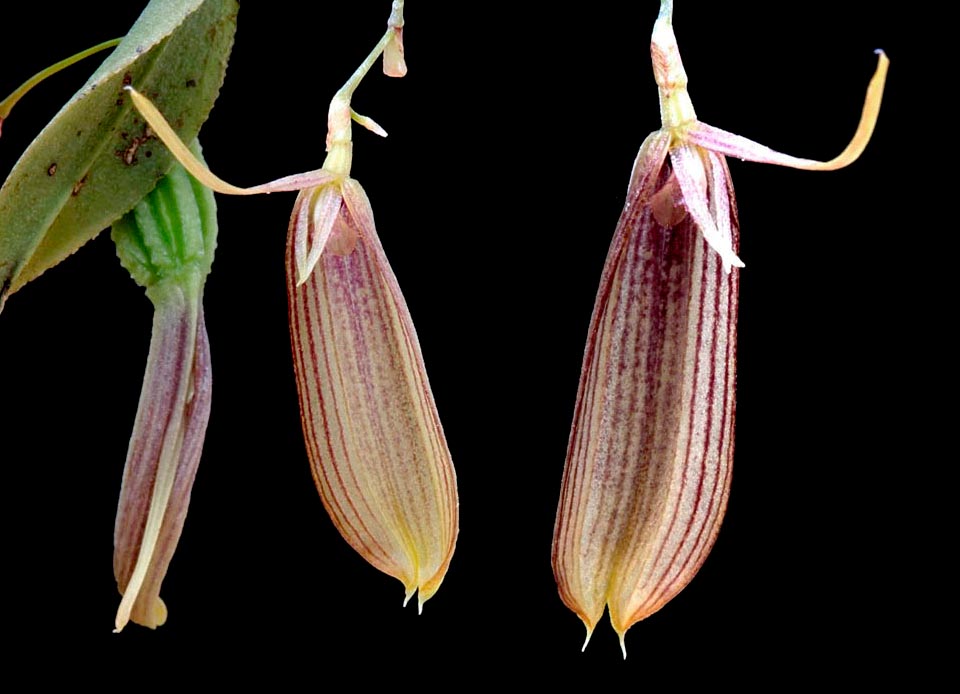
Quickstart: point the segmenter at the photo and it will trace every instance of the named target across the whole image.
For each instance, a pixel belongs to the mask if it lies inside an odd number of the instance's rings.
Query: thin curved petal
[[[878,51],[878,66],[868,86],[860,121],[853,137],[841,154],[826,162],[794,157],[776,151],[746,138],[700,122],[693,123],[686,132],[684,138],[688,142],[728,156],[732,156],[744,160],[785,166],[798,169],[826,171],[840,169],[854,162],[864,150],[873,133],[878,117],[889,60],[883,51]]]
[[[297,268],[290,243],[287,254],[291,336],[305,439],[315,479],[324,504],[341,534],[368,562],[404,583],[407,600],[418,590],[420,606],[436,592],[446,572],[458,533],[458,508],[455,473],[424,368],[417,337],[402,294],[381,247],[370,217],[350,254],[324,253],[305,283],[299,286],[295,280]],[[345,199],[353,217],[357,197],[344,186]]]
[[[690,145],[680,145],[670,150],[670,157],[676,177],[683,194],[683,202],[688,212],[700,229],[707,243],[721,256],[725,268],[729,273],[731,266],[744,267],[743,263],[733,250],[729,233],[722,231],[715,215],[711,213],[708,189],[713,187],[714,182],[708,178],[703,158],[705,154],[697,147]]]
[[[299,233],[295,241],[295,251],[298,283],[302,284],[310,274],[321,256],[337,220],[342,215],[343,196],[338,185],[327,185],[313,191],[306,208],[309,214],[309,221],[306,229],[308,233]]]

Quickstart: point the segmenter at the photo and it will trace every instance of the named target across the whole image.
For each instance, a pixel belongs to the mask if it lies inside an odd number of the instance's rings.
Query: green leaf
[[[120,44],[88,81],[28,147],[0,189],[0,310],[6,297],[78,249],[136,205],[170,169],[174,161],[134,108],[122,86],[132,84],[158,104],[184,141],[193,141],[219,93],[233,41],[237,9],[236,0],[152,0]]]

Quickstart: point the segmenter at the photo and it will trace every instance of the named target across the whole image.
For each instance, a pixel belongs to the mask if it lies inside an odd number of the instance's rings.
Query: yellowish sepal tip
[[[581,652],[585,652],[588,645],[592,636],[593,629],[589,625],[585,625],[586,627],[586,635],[585,639],[581,648]]]
[[[878,63],[874,74],[869,83],[862,110],[861,117],[854,135],[843,152],[832,160],[805,167],[811,170],[836,170],[847,166],[856,161],[865,149],[872,136],[878,119],[885,83],[890,61],[882,49],[877,49],[873,52],[878,56]]]
[[[153,629],[162,626],[166,623],[168,616],[168,610],[163,600],[158,597],[152,607],[153,614],[151,623],[145,623],[141,625]],[[116,618],[113,633],[120,633],[130,621],[130,610],[121,607]]]
[[[310,274],[305,268],[298,267],[297,272],[296,287],[298,288],[302,287],[309,278]],[[404,603],[406,605],[406,599]]]

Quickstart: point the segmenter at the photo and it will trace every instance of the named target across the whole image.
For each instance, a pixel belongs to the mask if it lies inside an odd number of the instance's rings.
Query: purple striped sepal
[[[348,177],[328,184],[337,191],[333,196],[323,188],[306,190],[300,193],[291,218],[287,252],[289,319],[303,430],[314,477],[324,505],[341,534],[369,563],[405,584],[405,603],[417,591],[420,609],[440,586],[452,556],[458,532],[458,502],[455,473],[426,374],[416,333],[402,294],[377,236],[369,201],[359,183]],[[318,258],[304,272],[303,253]],[[323,236],[323,247],[314,254],[315,238]]]
[[[641,149],[631,201],[622,213],[605,266],[589,332],[568,452],[553,545],[553,566],[562,599],[584,622],[590,635],[607,605],[613,626],[621,637],[631,625],[659,609],[687,584],[703,562],[717,534],[728,498],[733,448],[735,356],[738,274],[724,270],[722,256],[712,251],[683,205],[679,185],[666,155],[669,138],[655,132]],[[710,188],[707,200],[710,212],[726,209],[734,252],[739,238],[733,192],[724,160],[718,156],[699,159]]]
[[[587,342],[554,533],[553,567],[562,600],[586,623],[588,639],[606,606],[626,656],[624,634],[631,625],[657,611],[692,579],[713,545],[727,504],[733,452],[736,322],[739,279],[739,231],[733,187],[724,156],[811,170],[835,170],[855,161],[867,144],[877,120],[888,61],[880,50],[877,70],[869,85],[860,124],[843,153],[826,163],[791,157],[697,120],[673,30],[671,0],[662,0],[651,41],[652,63],[660,94],[662,128],[647,137],[637,158],[626,201],[602,275]]]

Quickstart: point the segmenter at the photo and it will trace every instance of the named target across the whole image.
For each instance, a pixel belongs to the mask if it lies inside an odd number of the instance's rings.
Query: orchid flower
[[[115,527],[114,571],[122,597],[115,623],[116,631],[122,630],[129,620],[153,628],[166,622],[167,609],[159,596],[161,585],[181,533],[202,449],[211,403],[211,370],[209,345],[202,307],[203,286],[212,264],[217,232],[216,207],[213,193],[194,181],[181,166],[176,164],[156,188],[113,226],[112,235],[122,264],[145,290],[155,308],[152,337],[138,411],[128,450]]]
[[[369,200],[360,184],[351,177],[353,121],[383,136],[387,135],[374,121],[351,110],[351,95],[382,52],[385,74],[401,77],[406,71],[402,45],[403,2],[395,0],[385,35],[332,100],[328,112],[327,155],[322,168],[250,188],[238,188],[216,177],[188,151],[158,110],[145,97],[129,87],[132,100],[157,135],[196,179],[216,192],[241,195],[299,190],[290,221],[286,255],[291,338],[303,429],[314,478],[325,507],[344,538],[372,565],[403,582],[406,602],[417,591],[420,608],[436,592],[447,571],[458,533],[458,505],[455,474],[426,373],[416,333],[402,293],[379,241]]]
[[[860,124],[845,151],[827,163],[790,157],[696,119],[672,26],[672,1],[663,0],[653,31],[651,49],[654,73],[659,90],[662,127],[644,140],[633,169],[627,197],[602,274],[588,336],[553,539],[553,567],[562,600],[587,626],[587,643],[606,606],[626,657],[624,636],[629,627],[660,609],[691,580],[711,550],[727,505],[734,443],[735,350],[739,279],[739,231],[733,187],[724,156],[809,170],[834,170],[854,162],[866,146],[877,120],[888,62],[884,53],[868,88]]]

